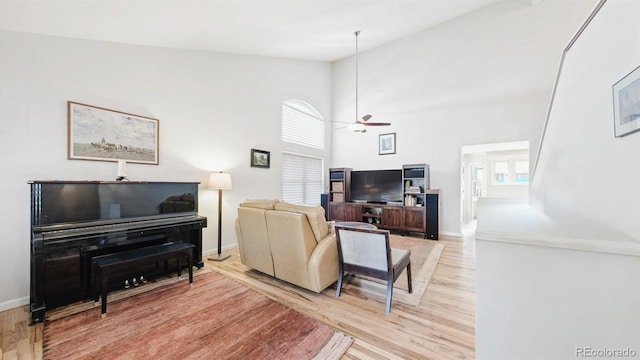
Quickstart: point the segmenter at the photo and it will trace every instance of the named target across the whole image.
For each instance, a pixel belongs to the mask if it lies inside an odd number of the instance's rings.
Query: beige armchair
[[[322,207],[304,206],[285,203],[274,200],[249,200],[239,205],[236,226],[240,257],[243,264],[261,272],[315,292],[320,292],[338,280],[338,255],[335,235],[329,232]]]

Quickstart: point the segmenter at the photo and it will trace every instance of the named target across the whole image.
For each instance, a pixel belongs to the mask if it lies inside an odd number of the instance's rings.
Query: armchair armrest
[[[308,271],[313,286],[317,292],[320,292],[338,280],[338,253],[335,233],[330,233],[318,242],[318,244],[309,258],[308,267]]]

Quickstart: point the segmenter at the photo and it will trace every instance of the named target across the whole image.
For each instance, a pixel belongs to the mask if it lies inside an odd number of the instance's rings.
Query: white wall
[[[640,276],[640,256],[631,256],[490,241],[478,241],[476,245],[477,271],[476,357],[481,360],[540,359],[568,359],[585,358],[576,354],[577,348],[610,349],[633,349],[636,354],[633,358],[640,356],[640,312],[637,307],[640,302],[640,293],[637,281]]]
[[[582,358],[576,348],[588,347],[597,351],[612,350],[630,351],[627,356],[602,356],[598,358],[634,358],[640,356],[640,313],[637,308],[640,303],[640,188],[640,133],[617,139],[613,136],[612,85],[640,64],[640,3],[636,0],[609,0],[567,53],[542,148],[540,161],[531,186],[530,204],[480,203],[476,251],[477,300],[476,353],[478,359],[569,359]]]
[[[389,121],[393,126],[371,129],[365,134],[354,133],[346,129],[334,131],[332,166],[359,169],[376,169],[399,168],[404,164],[427,162],[431,165],[431,187],[441,189],[441,231],[448,233],[459,233],[460,217],[460,147],[464,145],[526,140],[533,144],[538,143],[561,51],[597,1],[553,0],[532,7],[521,2],[506,1],[462,17],[404,39],[361,54],[360,58],[359,115],[370,114],[374,116],[370,121]],[[338,121],[354,121],[355,113],[354,57],[334,64],[332,95],[333,101],[333,120]],[[378,156],[378,134],[397,132],[397,154]],[[361,29],[360,44],[367,42],[367,29]]]
[[[531,189],[532,203],[551,218],[566,225],[567,231],[585,237],[626,237],[640,241],[640,188],[637,183],[640,176],[640,132],[621,138],[614,138],[612,86],[640,64],[640,23],[637,19],[640,12],[640,2],[632,0],[612,0],[607,2],[600,12],[567,54],[540,155],[540,160]]]
[[[207,173],[218,170],[230,171],[233,178],[233,189],[223,192],[223,248],[236,243],[234,224],[237,204],[247,198],[279,198],[281,191],[281,150],[300,150],[282,143],[280,130],[282,100],[300,99],[313,105],[326,119],[330,121],[330,64],[157,48],[31,35],[2,31],[0,35],[0,255],[0,310],[27,303],[29,294],[29,179],[115,180],[117,164],[110,162],[67,160],[67,117],[66,102],[70,100],[156,118],[160,120],[160,166],[128,164],[129,180],[200,181],[200,214],[209,217],[208,227],[204,232],[204,250],[216,249],[217,235],[217,191],[206,189]],[[271,151],[271,169],[250,168],[249,163],[251,147]],[[319,154],[329,157],[329,150]]]

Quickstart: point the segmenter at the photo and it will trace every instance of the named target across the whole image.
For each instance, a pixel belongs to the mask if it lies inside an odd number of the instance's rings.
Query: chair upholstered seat
[[[359,274],[387,281],[387,295],[385,312],[389,314],[393,293],[393,284],[406,267],[408,282],[408,293],[412,292],[410,257],[410,250],[391,248],[389,244],[389,231],[336,225],[336,237],[338,248],[339,273],[336,297],[340,296],[343,278],[345,273]]]

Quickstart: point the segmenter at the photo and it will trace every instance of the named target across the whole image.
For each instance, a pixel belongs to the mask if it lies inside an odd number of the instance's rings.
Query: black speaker
[[[328,205],[329,194],[323,193],[321,195],[321,205],[324,209],[325,215],[325,220],[329,220]]]
[[[428,239],[438,240],[439,232],[439,226],[438,222],[439,217],[438,212],[439,204],[438,193],[427,193],[426,196],[426,227],[425,238]]]

